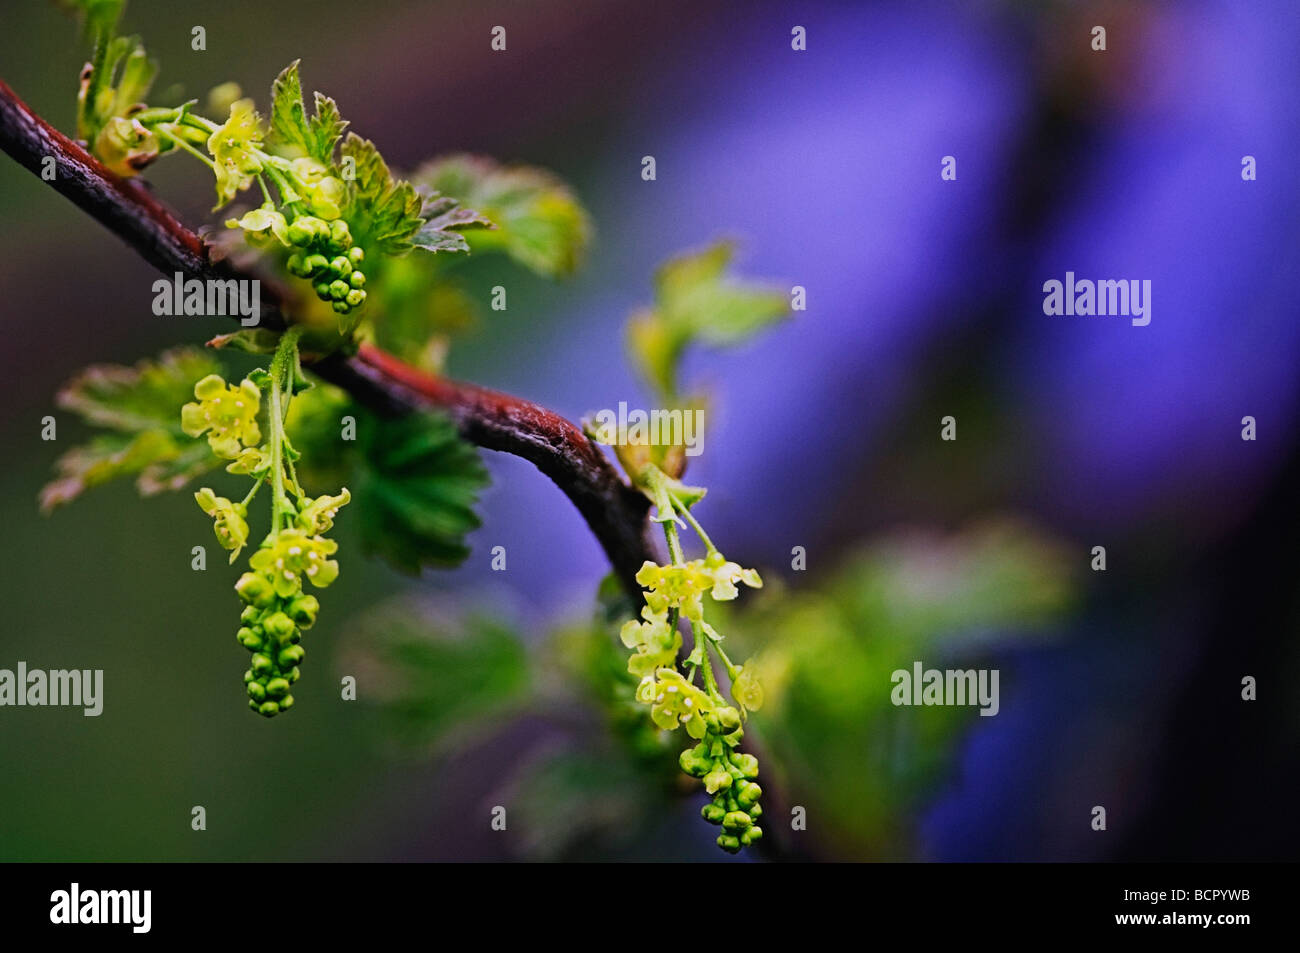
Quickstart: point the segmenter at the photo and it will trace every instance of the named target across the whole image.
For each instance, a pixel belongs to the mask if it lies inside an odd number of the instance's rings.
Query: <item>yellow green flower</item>
[[[240,228],[244,230],[247,238],[256,245],[266,245],[272,236],[286,246],[290,244],[288,237],[288,225],[283,215],[273,208],[264,206],[248,212],[240,218],[227,220],[226,224],[227,228]]]
[[[313,500],[303,500],[296,522],[304,531],[314,534],[326,532],[332,528],[334,518],[340,508],[350,502],[350,492],[345,486],[337,496],[321,496]]]
[[[108,120],[96,138],[93,152],[111,171],[124,178],[136,176],[160,154],[160,144],[154,133],[137,121],[117,116]]]
[[[251,185],[253,177],[263,169],[259,154],[263,139],[260,124],[252,99],[241,99],[231,104],[229,118],[211,134],[206,145],[214,160],[218,195],[218,207],[227,203],[240,191]]]
[[[732,682],[731,693],[733,699],[743,712],[756,711],[760,709],[764,700],[764,694],[762,686],[758,678],[754,659],[749,659],[738,670]]]
[[[227,472],[239,475],[251,475],[268,466],[271,458],[259,448],[249,447],[242,450],[226,468]]]
[[[217,539],[222,547],[231,551],[230,562],[233,563],[248,540],[249,528],[245,518],[246,512],[242,504],[236,504],[226,498],[216,496],[213,490],[206,487],[195,493],[195,498],[201,509],[215,520],[214,528]]]
[[[249,559],[252,569],[265,573],[274,586],[276,594],[281,598],[287,598],[301,590],[304,579],[309,580],[317,587],[326,587],[338,577],[338,562],[325,558],[337,551],[337,543],[319,536],[313,536],[297,529],[281,531],[270,546],[260,549]]]
[[[655,691],[652,703],[651,718],[657,726],[665,730],[673,730],[680,724],[685,726],[688,734],[695,739],[703,738],[707,730],[703,716],[713,711],[713,703],[705,692],[688,681],[676,669],[664,668],[655,672]]]
[[[185,404],[182,409],[182,429],[190,436],[197,437],[207,432],[210,445],[216,455],[225,459],[237,459],[246,446],[255,446],[261,442],[261,433],[256,419],[260,404],[261,393],[257,385],[247,378],[237,387],[229,385],[218,375],[212,373],[195,384],[194,393],[198,401]]]
[[[647,606],[642,609],[643,621],[631,620],[625,623],[620,633],[620,637],[626,647],[636,649],[636,653],[628,660],[628,671],[632,674],[643,677],[653,674],[656,669],[673,665],[681,645],[681,634],[669,624],[666,611],[656,613]]]

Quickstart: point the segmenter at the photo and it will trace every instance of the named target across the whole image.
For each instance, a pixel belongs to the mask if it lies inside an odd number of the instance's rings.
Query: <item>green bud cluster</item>
[[[243,674],[251,709],[267,717],[272,717],[292,707],[295,702],[289,688],[300,678],[300,666],[305,657],[305,651],[300,644],[303,630],[310,628],[316,620],[319,604],[315,596],[298,592],[286,598],[278,595],[271,580],[261,573],[244,573],[236,585],[236,591],[247,604],[240,617],[241,625],[237,633],[238,642],[252,654],[251,667]]]
[[[287,269],[292,275],[310,280],[317,297],[331,305],[338,314],[344,315],[363,304],[367,295],[365,290],[366,276],[360,267],[364,261],[364,251],[353,243],[347,222],[342,219],[328,221],[312,216],[300,216],[287,226],[286,239],[296,249],[288,260]]]
[[[703,781],[707,792],[713,796],[713,800],[702,808],[701,815],[705,820],[722,828],[716,842],[723,850],[734,853],[759,841],[764,834],[757,822],[763,813],[759,802],[763,789],[755,780],[758,775],[758,762],[754,755],[740,752],[738,746],[743,736],[740,711],[728,706],[719,708],[705,716],[706,731],[699,743],[681,753],[679,763],[685,773]]]

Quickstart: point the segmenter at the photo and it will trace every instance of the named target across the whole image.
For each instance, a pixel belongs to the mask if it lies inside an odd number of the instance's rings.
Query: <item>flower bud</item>
[[[725,814],[722,824],[724,830],[735,832],[741,832],[746,830],[752,826],[752,820],[748,814],[742,811],[730,811]],[[270,692],[270,688],[268,684],[268,692]]]
[[[251,699],[259,703],[265,700],[267,692],[264,686],[255,680],[247,683],[246,686],[247,693]]]
[[[739,838],[728,834],[720,834],[715,842],[724,850],[730,853],[738,853],[741,848],[741,842]]]
[[[359,289],[363,288],[366,282],[366,275],[361,271],[354,269],[348,277],[349,284],[355,289]]]
[[[268,617],[263,623],[264,630],[272,637],[282,643],[288,640],[294,633],[296,627],[290,617],[282,611],[277,611]]]
[[[286,612],[295,623],[302,628],[308,628],[314,624],[319,608],[319,603],[315,595],[303,594],[293,599],[286,608]]]
[[[352,264],[346,256],[339,255],[330,260],[329,265],[331,271],[336,277],[345,278],[349,276],[353,270]]]
[[[272,717],[279,713],[281,707],[274,701],[264,701],[258,708],[259,713],[266,717]]]
[[[294,699],[292,695],[287,694],[280,699],[279,700],[279,707],[281,711],[286,711],[294,706]]]
[[[703,806],[701,810],[701,815],[707,822],[717,825],[721,824],[726,814],[725,808],[715,803],[710,803]]]
[[[274,591],[270,582],[260,575],[252,572],[246,572],[238,580],[235,587],[236,591],[244,601],[256,607],[263,608],[271,604],[274,598]]]
[[[278,677],[269,680],[266,685],[266,694],[273,698],[280,698],[287,694],[289,690],[289,683],[284,677]],[[745,817],[748,823],[748,814],[740,815]]]
[[[341,280],[336,279],[329,284],[329,291],[330,297],[337,301],[342,301],[347,295],[350,289],[348,285]]]
[[[357,307],[364,303],[367,296],[365,291],[359,289],[355,289],[348,292],[344,299],[349,306],[353,307]]]
[[[359,246],[354,246],[348,249],[347,256],[354,267],[359,265],[365,260],[365,254],[363,249]]]
[[[272,660],[266,655],[258,653],[254,655],[251,660],[251,669],[258,675],[264,675],[270,673],[274,667]]]
[[[748,846],[760,840],[763,834],[762,828],[757,826],[752,826],[743,833],[740,838],[742,845]]]
[[[328,238],[334,245],[346,249],[352,245],[352,239],[348,225],[346,221],[342,219],[338,219],[329,224],[329,233]]]
[[[299,645],[293,645],[280,652],[277,659],[277,663],[281,669],[286,671],[301,663],[305,656],[305,652]]]

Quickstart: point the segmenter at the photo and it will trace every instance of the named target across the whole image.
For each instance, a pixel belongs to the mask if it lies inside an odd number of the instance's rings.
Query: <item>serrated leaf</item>
[[[299,72],[299,61],[295,60],[278,75],[272,86],[271,131],[281,144],[328,165],[332,164],[334,148],[348,123],[342,119],[334,100],[318,92],[314,93],[314,115],[310,117],[306,115]]]
[[[40,499],[44,512],[75,498],[87,489],[122,476],[138,475],[137,487],[144,496],[179,487],[219,464],[206,442],[186,437],[180,427],[180,408],[193,397],[194,382],[221,369],[209,354],[189,347],[166,352],[157,360],[144,360],[131,367],[116,365],[95,365],[84,370],[61,390],[56,399],[60,407],[78,414],[89,423],[110,430],[67,452],[56,463],[57,477],[42,489]]]
[[[425,200],[421,214],[425,217],[425,222],[412,241],[413,246],[434,252],[445,251],[469,251],[469,246],[461,230],[480,228],[492,229],[495,225],[477,211],[460,205],[450,197],[438,195]]]
[[[203,377],[220,371],[220,365],[209,355],[195,348],[178,348],[163,353],[157,360],[144,359],[132,367],[108,364],[89,366],[62,388],[55,399],[59,407],[77,413],[89,423],[102,427],[128,432],[160,428],[179,436],[183,434],[180,424],[180,407],[193,398],[193,384]]]
[[[788,302],[783,292],[752,283],[730,280],[727,273],[735,250],[729,242],[718,242],[704,250],[675,257],[660,268],[655,278],[656,304],[636,314],[628,326],[628,341],[633,361],[664,396],[677,396],[677,367],[686,348],[696,342],[718,345],[738,344],[788,314]]]
[[[497,226],[493,232],[473,235],[469,244],[474,250],[501,250],[526,267],[543,276],[555,277],[573,274],[584,256],[592,232],[588,215],[567,187],[547,171],[527,166],[507,167],[487,158],[469,155],[452,155],[424,165],[413,178],[417,185],[436,191],[476,210]]]
[[[377,552],[399,569],[415,573],[423,566],[455,566],[469,554],[463,537],[481,524],[473,508],[489,477],[475,449],[460,438],[450,419],[438,414],[416,414],[397,419],[358,416],[363,452],[357,482],[357,510],[361,513],[363,541],[369,551]]]
[[[174,489],[195,476],[214,467],[217,462],[205,444],[200,446],[204,456],[199,457],[169,433],[160,429],[150,429],[131,435],[123,433],[102,434],[64,454],[56,463],[57,477],[41,489],[39,496],[42,511],[48,513],[57,506],[69,502],[86,490],[122,476],[139,475],[138,487],[145,496],[168,487]],[[171,485],[182,473],[185,477],[179,484]],[[184,458],[179,470],[172,466]]]

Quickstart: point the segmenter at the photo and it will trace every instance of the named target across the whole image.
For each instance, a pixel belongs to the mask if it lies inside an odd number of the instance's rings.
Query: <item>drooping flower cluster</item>
[[[641,679],[635,697],[651,707],[651,718],[657,727],[671,731],[682,725],[697,744],[681,753],[679,765],[686,774],[701,779],[713,800],[703,808],[702,817],[723,828],[716,843],[733,854],[763,837],[757,822],[761,814],[757,759],[739,751],[745,714],[762,706],[762,691],[751,663],[734,667],[719,644],[723,638],[704,618],[704,597],[719,601],[733,600],[738,594],[737,582],[757,589],[763,584],[758,572],[728,561],[712,547],[705,558],[660,565],[647,561],[635,578],[646,590],[641,619],[625,622],[620,634],[624,645],[633,650],[627,670]],[[687,675],[677,669],[677,656],[683,640],[677,626],[680,617],[691,623],[696,648],[686,660]],[[732,706],[722,697],[713,674],[709,651],[715,652],[731,676]],[[704,674],[704,687],[694,684],[698,671]]]
[[[303,631],[313,625],[320,604],[314,595],[303,593],[304,581],[324,589],[338,577],[338,563],[330,558],[337,550],[337,543],[318,534],[332,527],[333,516],[351,497],[346,487],[338,496],[324,496],[313,500],[305,496],[299,501],[295,527],[270,534],[250,560],[251,571],[242,575],[235,588],[246,604],[236,639],[254,655],[245,676],[250,708],[269,718],[293,706],[294,700],[288,689],[298,680],[305,652],[300,643]]]
[[[196,437],[206,434],[216,455],[229,460],[228,472],[252,477],[255,485],[245,500],[235,503],[206,487],[194,494],[199,507],[214,519],[215,536],[234,561],[249,539],[248,504],[264,484],[272,487],[271,528],[234,588],[245,605],[236,639],[253,657],[244,677],[250,708],[269,718],[294,706],[290,688],[299,678],[303,660],[302,633],[314,624],[320,606],[315,596],[304,592],[305,582],[324,589],[338,577],[337,543],[325,537],[340,509],[351,500],[347,487],[335,495],[308,496],[297,483],[291,461],[297,455],[283,429],[283,414],[291,397],[297,359],[297,329],[292,329],[281,338],[269,373],[258,372],[270,391],[267,438],[264,443],[257,419],[263,388],[251,377],[234,388],[216,374],[206,377],[195,386],[197,402],[184,405],[181,421],[186,432]]]

